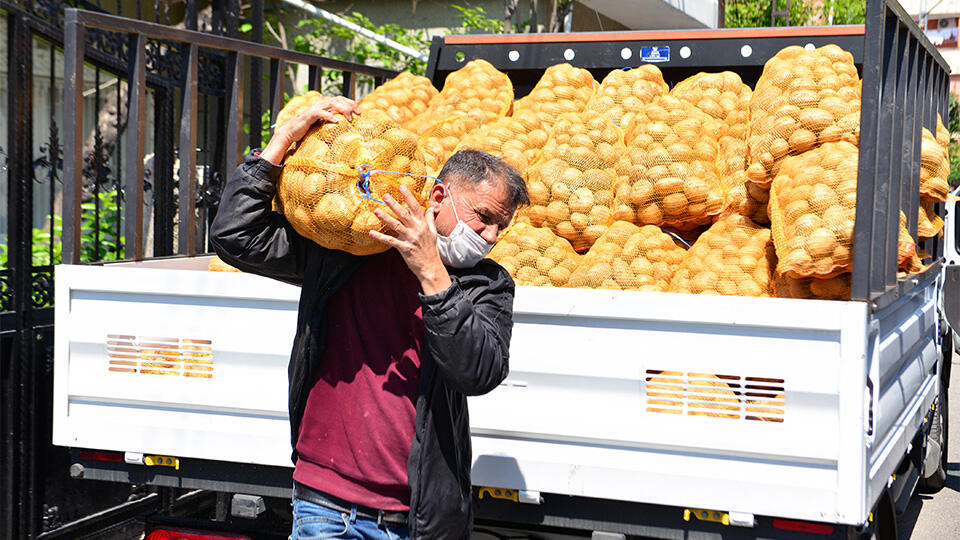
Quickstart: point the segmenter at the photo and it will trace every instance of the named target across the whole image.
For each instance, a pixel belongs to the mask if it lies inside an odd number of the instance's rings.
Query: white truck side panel
[[[517,287],[510,376],[495,392],[470,400],[475,485],[854,524],[862,523],[930,406],[936,390],[936,282],[930,282],[871,319],[864,303]],[[295,327],[299,289],[255,275],[205,272],[207,258],[57,268],[54,443],[67,446],[290,467],[285,371]],[[210,355],[195,359],[197,344]]]

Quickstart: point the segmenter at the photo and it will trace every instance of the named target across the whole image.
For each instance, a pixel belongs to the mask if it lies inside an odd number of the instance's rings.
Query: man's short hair
[[[518,171],[502,159],[478,150],[465,149],[457,152],[447,160],[438,176],[439,180],[445,183],[449,181],[465,181],[475,186],[483,182],[503,182],[507,195],[507,205],[515,209],[529,204],[529,198],[526,183]]]

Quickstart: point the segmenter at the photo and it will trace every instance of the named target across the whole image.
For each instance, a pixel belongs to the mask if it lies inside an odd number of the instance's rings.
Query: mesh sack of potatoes
[[[750,179],[761,184],[769,184],[776,175],[784,158],[805,152],[825,143],[845,140],[856,144],[858,140],[861,85],[851,54],[834,45],[828,45],[812,50],[797,46],[786,47],[768,61],[752,95],[750,103],[751,127],[749,138],[749,165],[747,171]]]
[[[430,175],[437,175],[449,157],[453,155],[463,139],[478,131],[485,125],[487,116],[482,110],[469,113],[458,113],[443,119],[429,126],[419,138],[418,142],[423,158],[426,169]]]
[[[552,65],[547,69],[530,93],[521,100],[515,101],[513,116],[522,111],[529,111],[535,113],[543,124],[548,128],[552,125],[561,114],[583,111],[594,93],[597,86],[590,72],[584,69],[574,67],[567,63]]]
[[[918,213],[918,236],[922,239],[931,238],[938,235],[942,231],[944,224],[944,220],[936,212],[932,203],[927,203],[921,202]]]
[[[700,110],[721,123],[717,126],[718,145],[718,174],[722,178],[746,168],[750,113],[749,107],[752,91],[736,73],[726,71],[718,73],[699,73],[679,83],[671,90],[670,94],[695,106]]]
[[[368,113],[375,110],[384,112],[391,122],[401,125],[426,111],[432,99],[436,97],[439,93],[428,78],[412,74],[408,72],[402,72],[396,77],[378,87],[364,97],[359,104],[361,113]]]
[[[791,277],[815,276],[828,277],[849,271],[852,259],[852,247],[856,202],[858,148],[849,142],[826,143],[817,149],[785,159],[770,190],[769,210],[773,238],[779,260],[778,271]]]
[[[835,300],[850,300],[851,294],[851,274],[845,273],[828,278],[806,277],[797,278],[777,273],[773,282],[774,296],[782,298]]]
[[[550,229],[534,227],[524,223],[515,223],[503,234],[488,256],[506,269],[514,279],[517,285],[548,286],[562,287],[566,285],[572,273],[577,267],[582,256],[575,252],[569,242],[553,233]]]
[[[723,215],[706,231],[699,238],[686,253],[670,284],[670,291],[684,293],[734,295],[762,297],[770,296],[772,275],[776,264],[776,259],[770,236],[770,230],[737,213],[731,212]]]
[[[440,120],[464,114],[474,115],[484,125],[508,114],[513,104],[514,96],[513,86],[509,78],[485,60],[479,59],[467,63],[464,67],[449,74],[445,80],[443,88],[438,95],[431,101],[428,109],[402,126],[418,134],[423,132]]]
[[[296,96],[290,99],[287,103],[277,114],[275,121],[277,127],[287,122],[302,111],[326,98],[319,92],[311,90],[301,95]]]
[[[943,147],[945,151],[949,152],[949,145],[951,140],[951,136],[949,131],[943,123],[941,115],[938,113],[937,117],[936,138],[939,144]]]
[[[717,144],[715,133],[717,122],[691,105],[672,96],[663,96],[639,111],[626,129],[628,143],[626,153],[618,165],[620,176],[615,187],[614,219],[634,222],[639,225],[649,224],[670,226],[685,229],[709,223],[723,208],[724,192],[716,172]]]
[[[672,371],[648,371],[645,384],[647,412],[678,414],[683,414],[685,407],[687,415],[719,418],[740,419],[741,403],[740,392],[733,389],[729,383],[724,381],[735,377],[704,373],[687,373]],[[763,405],[761,400],[754,398],[745,400],[749,405]],[[752,407],[747,406],[747,412],[755,412]],[[765,419],[757,416],[758,421]],[[782,404],[782,400],[774,403]]]
[[[639,67],[631,69],[619,69],[611,71],[602,81],[587,106],[587,110],[602,112],[614,121],[617,125],[622,127],[627,125],[635,114],[658,97],[667,94],[669,89],[659,68],[651,64],[645,64]]]
[[[684,258],[685,249],[677,245],[672,237],[662,231],[659,227],[651,225],[639,227],[631,223],[620,221],[612,224],[583,257],[580,264],[570,277],[568,283],[569,287],[666,292],[675,270]]]
[[[380,202],[387,193],[402,201],[399,186],[406,186],[424,206],[432,182],[425,178],[407,175],[424,175],[425,171],[417,150],[415,134],[399,127],[360,116],[350,123],[341,117],[339,122],[314,126],[309,130],[293,155],[287,158],[277,186],[285,217],[297,232],[327,248],[346,251],[356,255],[367,255],[386,251],[387,247],[369,236],[369,230],[391,233],[373,213],[376,208],[382,208],[389,213],[389,209]]]
[[[240,272],[242,271],[232,266],[225,262],[218,256],[214,255],[209,261],[207,271],[232,272]]]
[[[512,116],[501,118],[468,134],[460,140],[455,150],[466,149],[480,150],[502,158],[519,171],[523,172],[536,161],[548,139],[548,132],[534,110],[515,110]],[[434,153],[443,151],[434,149]]]
[[[527,222],[537,227],[548,226],[560,236],[568,240],[579,253],[587,250],[603,233],[610,222],[613,187],[616,177],[615,164],[625,150],[620,130],[605,116],[596,112],[586,111],[582,113],[566,113],[557,120],[537,162],[526,170],[530,206],[519,212],[518,221]]]
[[[921,163],[920,180],[920,191],[921,199],[925,202],[942,202],[948,199],[950,187],[949,183],[950,167],[948,150],[950,146],[941,144],[937,139],[926,127],[922,131],[920,159]]]
[[[723,180],[727,190],[725,198],[724,208],[738,213],[751,219],[759,224],[766,225],[770,223],[768,212],[769,189],[752,182],[747,177],[744,170],[727,175]]]

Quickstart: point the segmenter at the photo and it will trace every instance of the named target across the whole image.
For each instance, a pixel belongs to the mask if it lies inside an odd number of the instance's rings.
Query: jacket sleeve
[[[309,241],[297,233],[282,215],[272,210],[272,203],[276,190],[276,183],[282,169],[251,153],[231,176],[224,189],[217,214],[211,226],[210,239],[215,251],[224,261],[244,271],[262,275],[297,285],[302,285]]]
[[[486,259],[477,268],[479,274],[454,278],[453,283],[447,290],[431,296],[421,295],[424,325],[428,336],[429,351],[449,388],[466,395],[482,395],[494,389],[507,377],[509,370],[509,348],[512,330],[514,283],[505,269]]]

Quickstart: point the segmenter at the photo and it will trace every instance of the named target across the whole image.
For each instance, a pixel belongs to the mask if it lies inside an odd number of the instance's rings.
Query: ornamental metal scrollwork
[[[0,312],[4,312],[11,311],[13,307],[13,289],[9,284],[10,272],[6,269],[0,269]]]
[[[153,39],[148,39],[146,45],[146,64],[147,72],[155,75],[171,83],[179,83],[182,78],[182,59],[181,46],[172,42]]]
[[[94,49],[109,58],[115,59],[118,66],[126,66],[128,59],[128,54],[129,44],[127,38],[122,34],[91,27],[87,27],[86,32],[86,41],[88,49]]]
[[[198,88],[201,93],[212,95],[223,94],[226,84],[224,78],[224,56],[219,54],[208,53],[201,50],[198,63]]]
[[[32,274],[31,287],[31,300],[33,308],[40,308],[54,305],[54,284],[53,269],[49,266],[43,267],[34,267]]]

